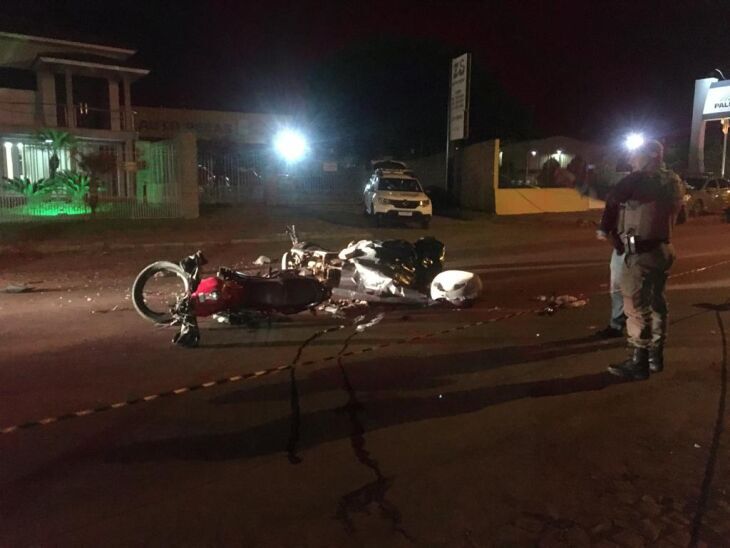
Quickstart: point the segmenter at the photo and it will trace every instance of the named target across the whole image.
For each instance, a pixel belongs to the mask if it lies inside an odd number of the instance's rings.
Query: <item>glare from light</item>
[[[644,136],[640,133],[630,133],[625,140],[625,146],[629,151],[633,151],[639,148],[643,145],[645,141]]]
[[[537,151],[533,150],[532,149],[531,154],[534,158],[537,154]]]
[[[306,154],[308,149],[306,140],[301,133],[291,130],[283,130],[276,135],[274,142],[274,147],[276,151],[286,162],[291,163],[301,160]]]
[[[561,155],[562,154],[562,150],[560,149],[559,148],[556,152],[557,155]]]

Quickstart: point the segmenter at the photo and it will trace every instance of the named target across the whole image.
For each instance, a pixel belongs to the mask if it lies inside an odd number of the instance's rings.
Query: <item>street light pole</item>
[[[721,178],[725,178],[726,156],[727,150],[728,130],[730,126],[730,118],[722,118],[722,130],[724,135],[723,142],[722,164],[721,169]]]
[[[529,160],[530,156],[535,157],[537,153],[534,149],[530,151],[526,152],[526,156],[525,175],[525,181],[524,181],[526,185],[528,184],[529,172]]]

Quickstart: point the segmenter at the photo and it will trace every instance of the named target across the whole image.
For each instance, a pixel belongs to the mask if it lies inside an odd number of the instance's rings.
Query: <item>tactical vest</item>
[[[655,190],[651,200],[630,200],[624,203],[618,221],[618,232],[622,237],[633,236],[638,241],[658,241],[669,242],[672,231],[674,211],[673,195],[674,191],[674,181],[668,173],[661,172],[642,181],[637,181],[637,185],[652,185]],[[659,182],[654,178],[659,176]]]

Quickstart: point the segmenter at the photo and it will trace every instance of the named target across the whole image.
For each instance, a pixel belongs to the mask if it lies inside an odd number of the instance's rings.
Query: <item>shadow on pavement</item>
[[[564,395],[603,389],[623,382],[607,373],[593,373],[570,378],[562,378],[484,387],[435,395],[408,397],[391,397],[371,399],[362,405],[367,414],[368,432],[403,424],[476,412],[494,406],[522,399]],[[107,456],[107,460],[119,462],[138,462],[168,460],[191,460],[214,461],[249,458],[286,452],[280,435],[291,427],[291,418],[285,417],[236,432],[187,436],[135,443],[113,449]],[[329,408],[301,415],[300,420],[302,427],[299,447],[313,447],[322,443],[352,438],[351,426]],[[442,372],[449,373],[448,364],[444,364]],[[403,388],[396,384],[389,388]]]
[[[590,336],[525,346],[507,346],[427,358],[410,356],[394,357],[375,360],[362,361],[348,365],[348,369],[357,382],[360,391],[382,391],[386,390],[413,391],[446,386],[452,383],[447,377],[463,374],[477,373],[514,365],[519,365],[571,355],[581,355],[603,350],[622,347],[625,343],[622,339],[601,340]],[[215,404],[226,404],[283,399],[285,393],[282,387],[287,383],[274,383],[245,388],[213,398],[211,402]],[[313,393],[336,390],[340,387],[340,377],[336,368],[330,367],[314,371],[305,379],[299,381],[300,388],[307,393]],[[378,340],[357,339],[359,343],[382,342]]]

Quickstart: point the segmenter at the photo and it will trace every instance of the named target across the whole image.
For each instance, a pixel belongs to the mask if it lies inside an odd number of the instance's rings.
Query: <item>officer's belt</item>
[[[633,245],[629,245],[628,238],[624,236],[622,239],[627,252],[637,254],[644,253],[652,251],[658,247],[663,244],[668,244],[669,242],[665,240],[638,240],[633,243]]]

